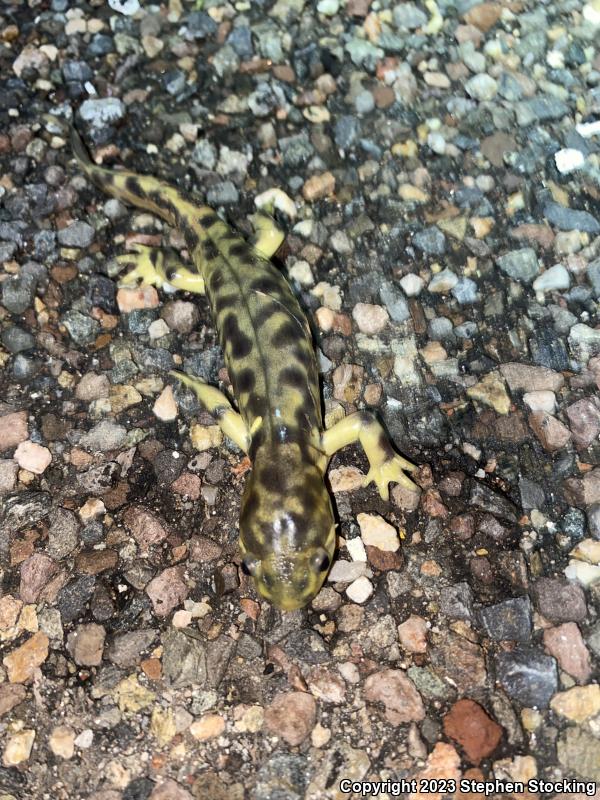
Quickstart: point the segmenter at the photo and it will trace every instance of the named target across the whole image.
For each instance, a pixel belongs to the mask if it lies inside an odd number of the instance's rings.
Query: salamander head
[[[287,611],[305,607],[320,590],[332,563],[335,546],[335,522],[330,498],[323,481],[323,475],[313,466],[302,467],[301,474],[295,473],[286,493],[273,492],[262,480],[268,471],[255,468],[248,481],[242,502],[240,521],[240,543],[243,555],[242,570],[254,578],[258,592],[274,606]]]

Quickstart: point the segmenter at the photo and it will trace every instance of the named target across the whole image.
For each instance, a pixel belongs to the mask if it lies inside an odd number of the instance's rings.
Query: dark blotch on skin
[[[296,366],[288,366],[280,372],[280,382],[290,387],[302,390],[306,388],[307,382],[307,377],[306,372]]]
[[[254,323],[257,329],[260,327],[274,315],[279,312],[283,311],[280,304],[273,302],[262,306],[254,318]]]
[[[285,478],[280,469],[275,466],[270,465],[261,469],[259,478],[261,483],[269,492],[280,494],[285,493],[287,486]]]
[[[244,242],[240,241],[231,245],[229,252],[230,256],[239,259],[244,257],[249,254],[249,246]]]
[[[184,229],[185,237],[190,252],[194,252],[200,243],[200,239],[198,233],[192,228],[188,225],[183,225]]]
[[[217,247],[212,239],[208,239],[202,244],[204,258],[208,261],[212,261],[219,257],[219,252]]]
[[[264,408],[264,404],[265,402],[263,397],[256,393],[252,393],[246,401],[245,406],[249,414],[253,417],[263,416]],[[258,431],[263,430],[262,426]],[[253,444],[255,440],[253,437]]]
[[[209,279],[209,283],[211,292],[215,293],[219,291],[225,283],[225,279],[221,271],[216,268],[211,274]]]
[[[217,215],[209,215],[201,217],[198,221],[200,225],[204,230],[208,230],[215,225],[218,220]]]
[[[252,350],[252,340],[240,330],[236,315],[231,312],[225,319],[223,325],[223,343],[224,347],[228,342],[231,344],[231,351],[234,358],[239,359],[248,356]]]
[[[297,323],[289,319],[280,326],[274,335],[271,342],[274,347],[284,347],[292,344],[296,342],[301,334]]]
[[[378,446],[386,456],[386,458],[391,459],[395,454],[395,452],[391,445],[387,436],[384,431],[381,431],[378,441]]]
[[[247,393],[252,391],[255,385],[255,376],[254,371],[250,368],[244,368],[234,375],[236,388],[237,391]]]
[[[234,307],[238,303],[239,299],[237,295],[233,294],[228,294],[226,295],[221,295],[217,297],[214,306],[214,310],[217,315],[227,309]]]
[[[132,194],[139,196],[141,192],[140,186],[137,179],[132,176],[126,178],[125,184],[126,190]]]

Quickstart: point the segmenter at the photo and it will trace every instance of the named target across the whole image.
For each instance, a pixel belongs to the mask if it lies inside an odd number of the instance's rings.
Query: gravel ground
[[[5,0],[0,10],[0,568],[0,735],[0,797],[109,800],[335,800],[347,797],[340,780],[479,779],[554,781],[555,789],[492,793],[491,797],[585,797],[600,783],[600,398],[600,0],[404,3],[387,0],[244,0],[139,4],[137,0]],[[175,366],[228,385],[205,300],[197,296],[117,290],[118,256],[136,243],[184,248],[183,238],[155,219],[100,195],[79,173],[65,138],[66,122],[74,118],[98,160],[165,177],[249,231],[248,216],[273,193],[288,239],[278,255],[314,324],[328,420],[365,406],[377,409],[402,453],[419,464],[420,496],[395,487],[388,504],[360,484],[367,464],[361,451],[349,447],[333,460],[330,478],[340,522],[339,553],[327,584],[308,609],[284,615],[260,601],[239,567],[236,530],[241,488],[249,464],[186,392],[170,385],[167,372]],[[410,797],[482,797],[439,785],[420,783]],[[587,789],[562,786],[565,778],[587,781]]]

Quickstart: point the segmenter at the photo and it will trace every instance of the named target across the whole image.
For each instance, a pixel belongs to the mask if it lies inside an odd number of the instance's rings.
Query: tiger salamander
[[[260,594],[279,609],[290,610],[306,606],[319,591],[331,565],[335,547],[335,522],[331,501],[324,479],[330,457],[342,447],[359,440],[371,465],[364,484],[374,481],[383,500],[388,499],[388,483],[394,481],[415,489],[405,472],[417,468],[394,451],[381,425],[372,414],[363,410],[349,415],[328,430],[324,430],[315,351],[305,315],[284,276],[269,260],[284,239],[269,217],[257,215],[254,247],[230,229],[211,208],[196,205],[177,189],[154,178],[127,171],[113,171],[93,163],[78,134],[72,130],[72,149],[83,171],[102,190],[134,206],[149,210],[183,232],[192,262],[188,267],[157,249],[136,246],[136,253],[118,256],[123,262],[135,265],[120,285],[150,285],[207,294],[239,412],[219,389],[193,377],[177,372],[171,373],[194,392],[225,433],[249,456],[253,466],[243,492],[239,524],[243,571],[252,576]]]

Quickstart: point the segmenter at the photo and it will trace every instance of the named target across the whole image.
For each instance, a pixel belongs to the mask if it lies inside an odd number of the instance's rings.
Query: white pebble
[[[595,135],[600,135],[600,119],[591,122],[583,123],[576,125],[576,130],[584,139],[590,138]]]
[[[416,296],[420,294],[424,285],[424,281],[420,276],[413,274],[404,275],[399,282],[401,287],[407,296]]]
[[[400,546],[398,534],[395,528],[380,516],[375,514],[359,513],[357,519],[360,527],[362,540],[367,545],[376,547],[380,550],[390,552],[394,552],[398,550]]]
[[[359,537],[355,537],[346,541],[346,547],[353,561],[366,562],[367,559],[366,552],[363,542]]]
[[[366,562],[356,561],[346,561],[339,559],[334,563],[332,568],[329,573],[327,580],[331,583],[350,583],[365,575],[366,569]]]
[[[170,330],[165,321],[161,318],[155,320],[149,325],[148,329],[148,333],[151,339],[155,340],[160,338],[168,334]]]
[[[164,421],[171,421],[176,419],[178,411],[177,405],[174,398],[172,388],[169,384],[163,390],[155,402],[153,408],[153,413],[160,419]]]
[[[447,294],[450,290],[456,286],[458,282],[458,276],[449,269],[445,269],[434,276],[428,285],[428,290],[433,293]]]
[[[591,564],[577,560],[571,560],[568,567],[565,568],[564,573],[568,580],[575,581],[585,587],[590,586],[600,579],[600,566]]]
[[[580,168],[584,165],[585,157],[581,151],[573,148],[563,148],[555,153],[555,161],[558,171],[562,174],[567,174]]]
[[[353,582],[346,590],[347,597],[352,601],[356,603],[365,603],[373,593],[373,586],[370,580],[367,577],[363,576]]]
[[[288,271],[290,278],[297,281],[301,286],[305,287],[314,286],[314,278],[309,263],[306,261],[302,260],[295,263]]]
[[[537,292],[541,292],[552,291],[560,289],[568,289],[570,285],[570,276],[566,268],[561,264],[556,264],[548,269],[536,278],[533,284],[533,289]]]
[[[108,5],[114,10],[126,16],[133,16],[140,8],[139,0],[108,0]]]
[[[556,400],[554,392],[547,390],[541,390],[525,393],[523,396],[524,403],[529,407],[531,411],[543,411],[549,413],[553,413],[556,405]]]

